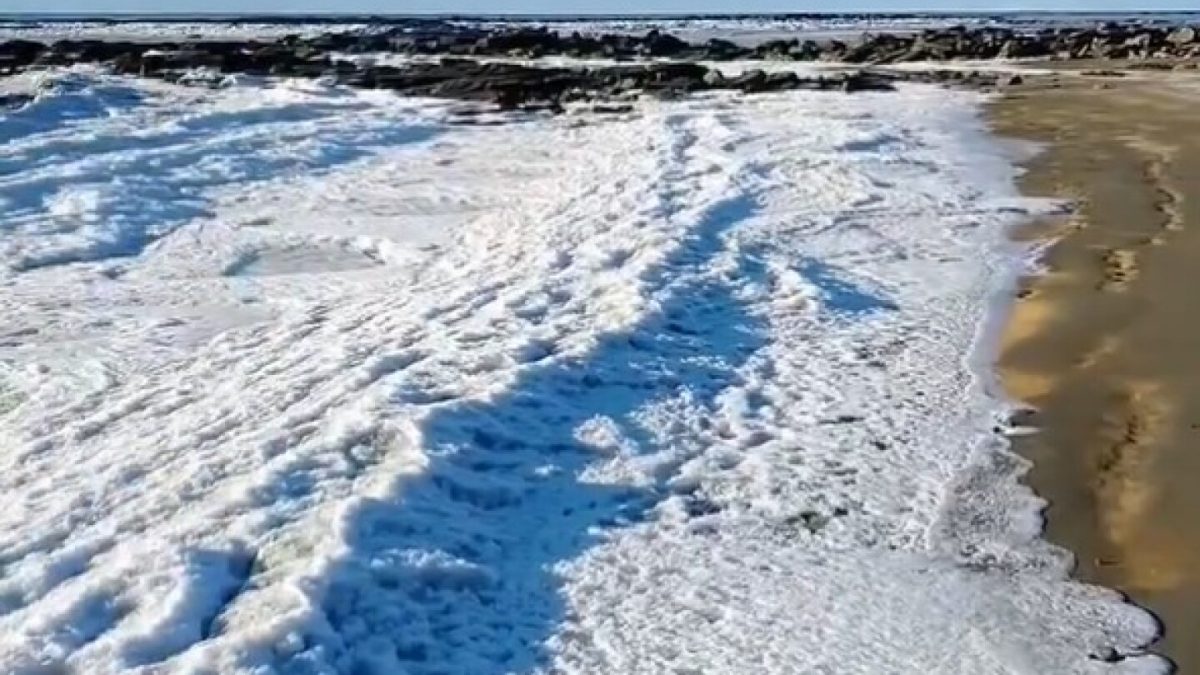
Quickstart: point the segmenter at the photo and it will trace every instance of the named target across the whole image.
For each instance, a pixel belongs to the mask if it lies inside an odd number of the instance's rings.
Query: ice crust
[[[796,93],[640,103],[630,115],[519,118],[498,126],[453,125],[446,104],[290,82],[248,82],[218,90],[173,87],[79,71],[49,75],[32,105],[0,116],[0,488],[0,669],[6,673],[355,673],[1165,673],[1165,662],[1141,651],[1158,626],[1115,593],[1069,581],[1069,557],[1040,540],[1040,501],[1017,482],[1024,469],[1001,435],[1009,409],[990,379],[991,331],[1023,256],[1006,229],[1047,205],[1018,197],[1009,160],[978,119],[979,95],[914,86],[889,94]]]

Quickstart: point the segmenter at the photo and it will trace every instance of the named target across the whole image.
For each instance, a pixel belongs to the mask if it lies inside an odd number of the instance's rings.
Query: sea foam
[[[0,659],[6,672],[359,673],[1164,672],[1164,662],[1141,652],[1158,626],[1114,593],[1069,581],[1067,555],[1039,540],[1041,503],[1017,481],[1022,467],[1000,432],[1009,409],[986,375],[993,350],[987,326],[1021,262],[1007,230],[1047,206],[1016,195],[1011,164],[978,119],[979,95],[915,86],[884,94],[797,93],[640,103],[627,115],[506,118],[501,126],[458,125],[444,104],[282,82],[193,90],[77,72],[26,108],[1,117],[0,239],[5,327],[0,339],[0,486]]]

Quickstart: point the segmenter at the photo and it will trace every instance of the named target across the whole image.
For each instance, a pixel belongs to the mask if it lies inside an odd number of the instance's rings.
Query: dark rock
[[[492,54],[515,53],[551,53],[559,50],[560,42],[558,35],[543,28],[538,29],[518,29],[487,36],[474,41],[475,53]]]
[[[810,61],[819,58],[821,54],[820,46],[815,42],[811,40],[806,40],[789,49],[788,55],[794,60]]]
[[[131,53],[138,54],[150,48],[148,46],[130,42],[92,40],[76,41],[64,40],[55,43],[38,58],[39,63],[47,65],[67,65],[77,63],[97,63],[110,61],[124,54]]]
[[[612,100],[641,92],[660,98],[672,98],[694,91],[725,89],[753,93],[806,88],[854,91],[891,89],[891,83],[879,76],[858,74],[832,79],[804,80],[792,72],[768,73],[752,70],[731,79],[695,63],[671,62],[589,69],[549,68],[500,63],[484,63],[460,59],[444,59],[440,62],[412,64],[404,67],[373,67],[339,75],[339,81],[350,86],[389,89],[406,94],[491,102],[503,109],[527,109],[532,105],[549,105],[552,110],[566,102]]]
[[[704,66],[694,63],[657,63],[643,67],[642,71],[646,73],[652,83],[678,82],[685,81],[699,84],[703,83],[710,70]],[[638,72],[637,70],[626,68],[630,72]]]
[[[821,45],[821,60],[834,61],[841,60],[842,56],[848,51],[848,44],[838,40],[831,40]]]
[[[643,38],[642,43],[638,51],[641,55],[661,57],[678,55],[690,49],[690,44],[671,35],[652,30]]]
[[[893,91],[895,88],[891,80],[878,74],[863,72],[845,76],[840,85],[841,90],[847,92],[876,91]]]
[[[1098,653],[1089,654],[1089,659],[1106,663],[1119,663],[1125,660],[1125,657],[1112,647],[1106,647]]]
[[[42,52],[46,51],[47,47],[43,43],[24,40],[10,40],[0,44],[0,72],[9,71],[27,66],[33,63]]]
[[[18,39],[0,43],[0,75],[32,67],[105,62],[116,72],[184,82],[225,82],[228,74],[310,78],[329,77],[346,86],[388,89],[402,93],[490,103],[508,109],[560,110],[564,103],[620,100],[643,94],[669,98],[696,91],[723,89],[752,93],[797,89],[859,91],[887,91],[898,81],[928,82],[960,87],[991,88],[1001,82],[1000,75],[984,73],[863,71],[835,77],[806,78],[790,72],[750,70],[731,78],[694,62],[700,60],[758,59],[839,61],[869,65],[928,60],[1016,58],[1147,58],[1145,67],[1172,68],[1180,59],[1200,55],[1200,37],[1195,28],[1113,23],[1093,27],[1029,30],[953,27],[908,35],[868,34],[852,46],[835,40],[820,43],[795,39],[771,40],[751,49],[719,38],[695,45],[659,30],[642,35],[561,33],[545,28],[487,28],[433,19],[402,19],[385,31],[349,31],[306,37],[288,36],[272,42],[240,41],[142,43],[92,40],[63,40],[50,45]],[[644,57],[669,58],[674,61],[587,68],[539,67],[476,61],[477,56],[529,56],[606,57],[625,62]],[[380,52],[442,56],[442,60],[387,67],[332,60],[332,53]],[[1002,80],[1010,85],[1021,83],[1023,76]]]
[[[700,57],[706,60],[725,61],[752,57],[754,53],[753,51],[740,46],[730,41],[715,38],[710,40],[703,45]]]
[[[602,103],[591,106],[591,111],[596,113],[605,114],[627,114],[633,112],[634,108],[632,104],[606,104]]]
[[[0,111],[12,110],[21,108],[30,103],[34,100],[34,96],[27,94],[0,94]]]
[[[775,40],[762,43],[748,56],[769,60],[809,61],[817,59],[821,54],[821,47],[815,42],[808,40],[802,42],[796,39],[789,40]]]
[[[172,51],[164,51],[154,50],[143,53],[141,57],[141,74],[148,75],[165,71],[174,71],[204,68],[209,69],[220,70],[225,62],[222,54],[203,49],[181,49]]]
[[[694,495],[690,495],[684,501],[684,507],[687,514],[690,518],[696,518],[715,514],[721,512],[721,507],[714,502],[708,499]]]
[[[786,58],[800,43],[798,39],[791,39],[789,40],[779,39],[761,42],[755,50],[760,57],[771,58]]]
[[[768,82],[767,74],[762,70],[758,69],[752,69],[726,81],[728,87],[746,92],[762,91],[765,90]]]
[[[801,527],[813,534],[817,534],[828,525],[830,518],[816,511],[811,510],[807,510],[785,519],[785,525],[791,528],[797,528]]]
[[[763,90],[768,91],[781,91],[798,88],[801,83],[801,79],[796,73],[789,71],[779,72],[769,73],[764,84]]]

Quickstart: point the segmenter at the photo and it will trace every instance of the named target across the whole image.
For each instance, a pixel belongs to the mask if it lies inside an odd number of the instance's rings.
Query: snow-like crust
[[[628,116],[532,118],[499,126],[451,126],[447,105],[296,83],[242,83],[216,91],[114,79],[81,69],[41,85],[36,103],[0,118],[0,495],[0,670],[17,675],[49,673],[1016,673],[1165,672],[1163,661],[1136,653],[1156,632],[1155,621],[1111,592],[1069,582],[1066,555],[1040,541],[1039,501],[1016,481],[1023,468],[995,430],[1009,412],[985,376],[991,348],[985,326],[1021,261],[1005,230],[1043,205],[1016,196],[1009,163],[976,117],[977,95],[914,86],[879,96],[808,93],[641,104]]]

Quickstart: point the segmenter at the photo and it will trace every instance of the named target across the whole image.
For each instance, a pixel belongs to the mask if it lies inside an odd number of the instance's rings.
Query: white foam
[[[1069,582],[1066,555],[1039,540],[1038,500],[1016,482],[1022,466],[994,430],[1008,410],[979,372],[992,355],[980,322],[1020,260],[1004,232],[1041,205],[1015,195],[1010,164],[976,118],[977,95],[915,86],[886,94],[717,95],[641,105],[620,117],[527,117],[499,127],[452,126],[443,104],[298,84],[204,90],[87,76],[26,109],[51,115],[20,126],[3,117],[5,177],[1,179],[4,335],[0,336],[0,569],[0,660],[6,672],[170,673],[787,672],[1165,672],[1165,663],[1141,652],[1157,625],[1114,593]],[[95,243],[132,227],[139,246],[115,249]],[[86,114],[56,117],[61,97]]]
[[[254,39],[261,40],[276,39],[291,35],[310,37],[329,32],[357,31],[367,28],[366,24],[343,23],[335,24],[322,23],[218,22],[169,22],[145,21],[101,22],[83,20],[77,21],[47,21],[29,20],[23,21],[0,22],[0,40],[19,39],[50,42],[61,40],[158,41],[167,40],[181,41],[244,40]]]
[[[992,17],[939,15],[901,17],[860,15],[861,16],[797,17],[691,18],[679,19],[664,17],[641,19],[584,19],[573,21],[520,22],[519,27],[541,26],[565,34],[576,32],[583,34],[644,34],[652,30],[669,33],[687,41],[702,42],[716,38],[752,46],[771,40],[809,39],[814,40],[838,39],[852,41],[859,39],[865,32],[903,34],[961,25],[977,27],[1003,24]],[[514,25],[508,21],[482,22],[484,26],[506,27]]]

